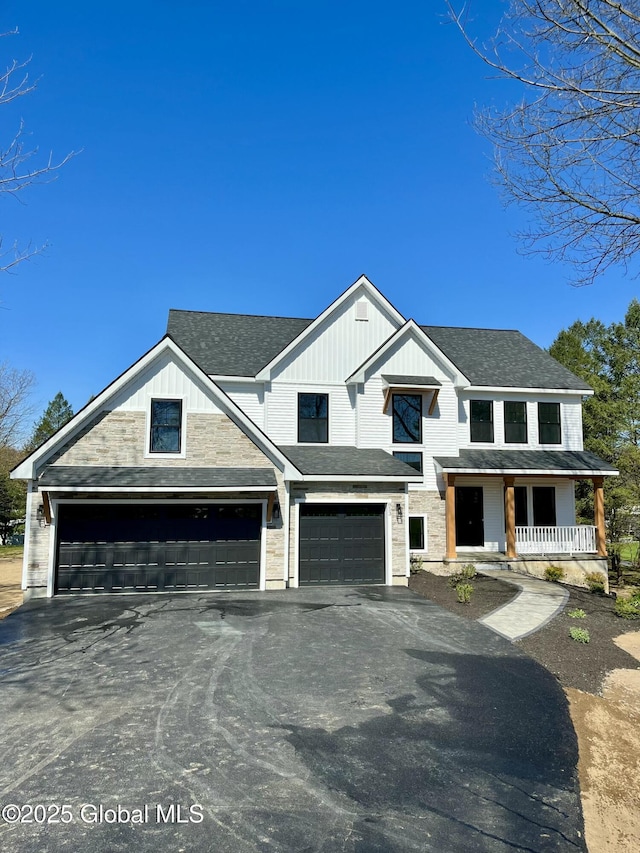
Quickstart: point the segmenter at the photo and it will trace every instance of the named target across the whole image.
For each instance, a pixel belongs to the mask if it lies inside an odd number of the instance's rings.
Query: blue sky
[[[474,104],[502,103],[514,90],[493,79],[446,19],[445,3],[314,0],[200,0],[93,3],[4,0],[0,14],[1,29],[19,28],[21,35],[0,40],[4,60],[33,56],[30,72],[40,79],[37,91],[2,112],[0,145],[6,143],[19,116],[43,154],[82,149],[51,184],[30,189],[21,203],[2,197],[0,230],[6,242],[51,243],[46,253],[0,278],[0,359],[37,374],[36,403],[40,409],[61,389],[76,410],[164,335],[168,308],[313,317],[364,272],[406,316],[428,324],[518,328],[541,346],[548,346],[559,330],[579,318],[621,319],[639,284],[614,271],[590,288],[569,286],[570,269],[521,256],[512,233],[523,221],[522,212],[504,208],[490,180],[490,150],[471,126]],[[503,2],[484,0],[473,5],[477,31],[488,35],[499,22]]]

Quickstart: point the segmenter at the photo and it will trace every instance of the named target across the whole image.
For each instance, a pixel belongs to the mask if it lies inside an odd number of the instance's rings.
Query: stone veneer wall
[[[339,503],[348,498],[350,503],[360,500],[364,502],[385,504],[389,505],[392,536],[391,548],[392,572],[392,584],[406,586],[408,582],[407,574],[408,556],[406,545],[406,521],[404,517],[405,499],[404,489],[392,491],[387,484],[368,483],[367,492],[356,492],[348,485],[320,483],[310,483],[304,487],[293,485],[291,491],[289,558],[289,585],[293,584],[295,572],[295,561],[298,532],[296,524],[295,502],[297,498],[305,496],[308,503],[313,503],[318,501]],[[399,501],[403,506],[403,520],[401,524],[396,521],[394,507]]]
[[[446,526],[445,501],[438,491],[418,489],[414,490],[409,489],[409,515],[427,515],[427,551],[418,553],[424,563],[440,562],[444,559],[446,552]],[[431,566],[424,566],[431,571]]]

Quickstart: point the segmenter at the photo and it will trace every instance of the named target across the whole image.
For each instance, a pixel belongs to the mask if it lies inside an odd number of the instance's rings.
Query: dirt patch
[[[21,605],[23,602],[23,595],[21,587],[22,565],[22,558],[15,559],[0,559],[0,619],[4,617]]]
[[[640,669],[640,623],[615,617],[613,596],[601,596],[569,587],[569,600],[563,612],[537,632],[516,643],[519,647],[555,675],[565,690],[579,746],[579,772],[587,846],[591,853],[636,853],[640,848]],[[511,590],[511,595],[499,603],[505,603],[518,591],[510,585],[487,578],[473,580],[472,606],[460,605],[446,578],[430,575],[426,580],[418,574],[410,579],[410,587],[445,608],[464,617],[476,619],[495,609],[506,590],[492,587],[494,583]],[[568,632],[571,627],[587,628],[591,641],[584,645],[571,639]],[[572,620],[567,613],[577,609],[584,610],[586,617]]]

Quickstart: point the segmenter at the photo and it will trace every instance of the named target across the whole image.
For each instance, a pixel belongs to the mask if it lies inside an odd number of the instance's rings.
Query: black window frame
[[[422,444],[423,394],[413,394],[393,393],[391,409],[392,413],[392,444]],[[409,401],[410,399],[418,401],[418,405],[415,409],[413,404],[408,402],[409,411],[412,409],[418,413],[418,430],[417,437],[412,437],[412,434],[407,427],[405,413],[399,411],[396,401],[404,400]],[[398,437],[397,425],[404,431],[405,437]]]
[[[183,400],[174,398],[152,398],[150,402],[149,441],[149,454],[181,455],[183,448]],[[178,449],[155,446],[160,438],[160,430],[177,432],[178,442]],[[166,410],[162,417],[158,412],[158,407],[167,404],[178,407],[177,423],[171,418],[167,417]]]
[[[506,444],[526,444],[528,440],[527,409],[526,401],[504,401],[503,409],[504,415],[504,440]],[[508,420],[508,408],[517,406],[521,407],[521,411],[524,417],[523,420]],[[513,437],[517,430],[511,428],[520,428],[519,433],[522,437]]]
[[[423,455],[421,451],[393,451],[391,455],[413,468],[419,473],[423,474]],[[417,461],[419,465],[416,465],[402,457],[410,457],[418,457]]]
[[[559,402],[538,402],[538,432],[539,444],[550,445],[558,445],[562,443],[561,411]],[[557,420],[549,420],[548,417],[551,411],[557,414]],[[543,411],[546,412],[543,418]]]
[[[416,515],[414,516],[409,516],[409,551],[426,551],[426,530],[425,515]],[[412,527],[414,522],[419,522],[421,528],[419,533],[421,545],[412,544]]]
[[[297,401],[297,410],[298,418],[297,439],[298,443],[310,444],[327,444],[329,441],[329,393],[298,392]],[[318,415],[302,417],[302,408],[303,398],[315,398],[316,402],[315,405],[317,410],[317,401],[321,399],[324,401],[325,416]],[[309,437],[304,437],[304,425],[313,424],[316,430],[324,425],[322,433],[325,436],[320,438],[316,435]]]
[[[493,404],[493,400],[470,400],[470,441],[476,443],[494,443],[494,425]],[[478,409],[479,406],[488,406],[490,415],[489,421],[485,419],[479,420],[476,413],[474,413],[474,409]],[[482,437],[483,431],[480,427],[485,427],[488,425],[490,429],[486,434],[490,434],[490,438]]]

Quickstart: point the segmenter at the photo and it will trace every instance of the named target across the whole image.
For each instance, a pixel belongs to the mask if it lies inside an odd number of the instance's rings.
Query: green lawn
[[[0,545],[0,558],[22,558],[24,549],[23,546],[4,545]]]
[[[637,559],[639,542],[628,542],[620,544],[620,553],[622,561],[627,562],[633,562]]]

